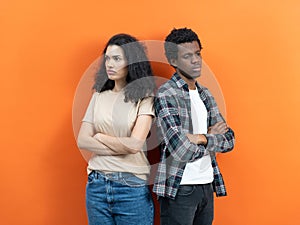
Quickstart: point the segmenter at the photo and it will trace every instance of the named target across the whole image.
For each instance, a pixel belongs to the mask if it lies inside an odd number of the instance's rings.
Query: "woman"
[[[82,122],[77,141],[79,148],[90,151],[92,155],[88,162],[88,180],[86,190],[86,203],[89,225],[104,224],[128,225],[153,224],[154,210],[152,198],[147,183],[150,167],[146,155],[146,148],[145,141],[150,130],[154,114],[152,97],[155,86],[150,65],[142,45],[132,36],[125,34],[117,34],[109,40],[103,52],[104,57],[94,85],[95,92],[92,97]]]

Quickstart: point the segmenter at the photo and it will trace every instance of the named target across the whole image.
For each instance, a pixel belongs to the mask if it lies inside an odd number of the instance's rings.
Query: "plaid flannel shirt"
[[[208,142],[206,146],[191,143],[185,133],[193,133],[191,117],[191,109],[188,85],[176,72],[170,80],[161,86],[158,91],[154,104],[155,110],[157,117],[158,135],[161,139],[160,144],[161,157],[153,188],[154,193],[158,196],[167,197],[174,199],[178,190],[186,163],[195,161],[203,156],[206,151],[210,152],[214,176],[213,186],[217,196],[226,196],[227,194],[224,182],[217,163],[215,155],[216,152],[227,152],[233,149],[235,140],[233,131],[230,127],[225,134],[205,134]],[[208,113],[207,120],[208,127],[213,125],[218,122],[225,121],[221,114],[213,97],[208,89],[196,83],[201,100],[204,102]]]

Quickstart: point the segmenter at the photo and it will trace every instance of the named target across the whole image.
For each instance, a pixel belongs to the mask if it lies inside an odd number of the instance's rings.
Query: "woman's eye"
[[[120,57],[116,56],[118,57],[114,57],[115,62],[116,61],[120,61],[121,59],[121,57]]]

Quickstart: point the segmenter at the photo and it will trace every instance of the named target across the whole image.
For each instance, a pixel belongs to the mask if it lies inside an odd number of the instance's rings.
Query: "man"
[[[174,67],[176,71],[169,81],[164,84],[159,88],[155,102],[155,109],[157,117],[158,132],[162,138],[160,146],[161,152],[161,157],[153,190],[159,198],[160,206],[160,219],[162,225],[211,225],[213,220],[214,212],[214,199],[213,192],[215,191],[217,196],[227,196],[223,179],[218,166],[215,155],[216,152],[222,153],[227,152],[232,150],[234,146],[234,133],[232,129],[228,127],[218,108],[214,99],[208,89],[200,85],[196,80],[201,74],[202,61],[201,52],[202,47],[197,34],[190,29],[184,28],[179,29],[173,29],[170,34],[166,37],[164,46],[166,56],[170,65]]]

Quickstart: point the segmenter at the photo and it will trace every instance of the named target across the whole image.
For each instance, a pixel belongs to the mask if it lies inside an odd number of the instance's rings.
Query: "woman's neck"
[[[121,91],[126,85],[126,81],[125,80],[123,81],[115,81],[115,85],[113,89],[112,90],[112,91],[117,92]]]

